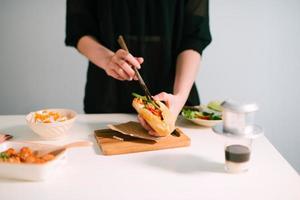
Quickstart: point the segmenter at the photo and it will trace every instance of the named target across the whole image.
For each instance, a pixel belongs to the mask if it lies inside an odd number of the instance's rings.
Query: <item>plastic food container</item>
[[[46,180],[50,176],[54,175],[57,170],[59,169],[66,159],[66,151],[64,151],[59,154],[55,156],[53,160],[40,164],[17,163],[12,163],[0,162],[0,177],[15,179],[34,181],[39,181]],[[10,148],[14,148],[18,151],[24,146],[28,147],[34,151],[36,150],[51,149],[55,149],[59,146],[44,144],[38,144],[26,142],[19,142],[7,141],[0,144],[0,153]]]

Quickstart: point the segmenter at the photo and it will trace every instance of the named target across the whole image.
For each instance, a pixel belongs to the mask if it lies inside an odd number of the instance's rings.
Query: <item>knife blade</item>
[[[145,92],[147,99],[153,101],[155,105],[159,108],[160,107],[153,98],[149,90],[140,74],[136,67],[133,67],[133,68],[138,79],[140,85],[144,92]],[[123,49],[129,53],[129,51],[126,44],[124,39],[122,35],[121,34],[118,38],[118,42],[122,49]]]

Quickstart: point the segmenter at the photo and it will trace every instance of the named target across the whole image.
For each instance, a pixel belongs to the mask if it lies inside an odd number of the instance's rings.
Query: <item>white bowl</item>
[[[34,113],[42,111],[42,110],[29,113],[26,117],[26,121],[29,127],[36,133],[42,137],[46,139],[49,139],[54,140],[62,138],[66,136],[68,132],[67,130],[70,129],[74,122],[76,118],[76,112],[72,110],[66,109],[42,109],[44,110],[56,112],[60,113],[60,115],[68,117],[67,118],[67,120],[62,122],[44,123],[36,123],[34,119]]]
[[[25,180],[36,181],[41,181],[53,176],[55,173],[66,160],[66,151],[64,151],[57,155],[56,155],[54,159],[41,164],[19,163],[12,163],[0,162],[0,177]],[[20,142],[6,141],[0,145],[0,152],[7,150],[9,148],[13,148],[19,151],[21,147],[27,146],[34,151],[37,150],[50,149],[56,149],[57,146],[45,144],[39,144],[27,142]]]

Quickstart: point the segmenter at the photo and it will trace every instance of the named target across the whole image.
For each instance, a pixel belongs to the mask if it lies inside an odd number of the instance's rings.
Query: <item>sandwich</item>
[[[135,93],[133,93],[134,98],[132,102],[132,105],[140,116],[145,120],[152,129],[156,132],[153,136],[162,137],[170,135],[174,130],[175,128],[175,123],[176,119],[167,106],[163,103],[159,101],[155,101],[147,98],[146,96],[142,96]]]

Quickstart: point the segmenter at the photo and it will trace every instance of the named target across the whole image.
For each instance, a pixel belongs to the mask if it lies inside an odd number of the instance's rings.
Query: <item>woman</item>
[[[85,87],[84,109],[86,113],[129,113],[134,111],[131,105],[132,97],[131,92],[143,94],[138,82],[132,80],[136,79],[132,66],[138,68],[140,73],[152,94],[157,94],[153,97],[158,100],[165,101],[176,117],[184,105],[196,105],[200,103],[196,87],[194,83],[201,59],[202,50],[212,41],[209,29],[208,6],[208,0],[86,0],[67,0],[66,44],[75,47],[85,56],[89,59],[86,88]],[[131,54],[127,53],[121,49],[117,42],[118,35],[123,35]]]

